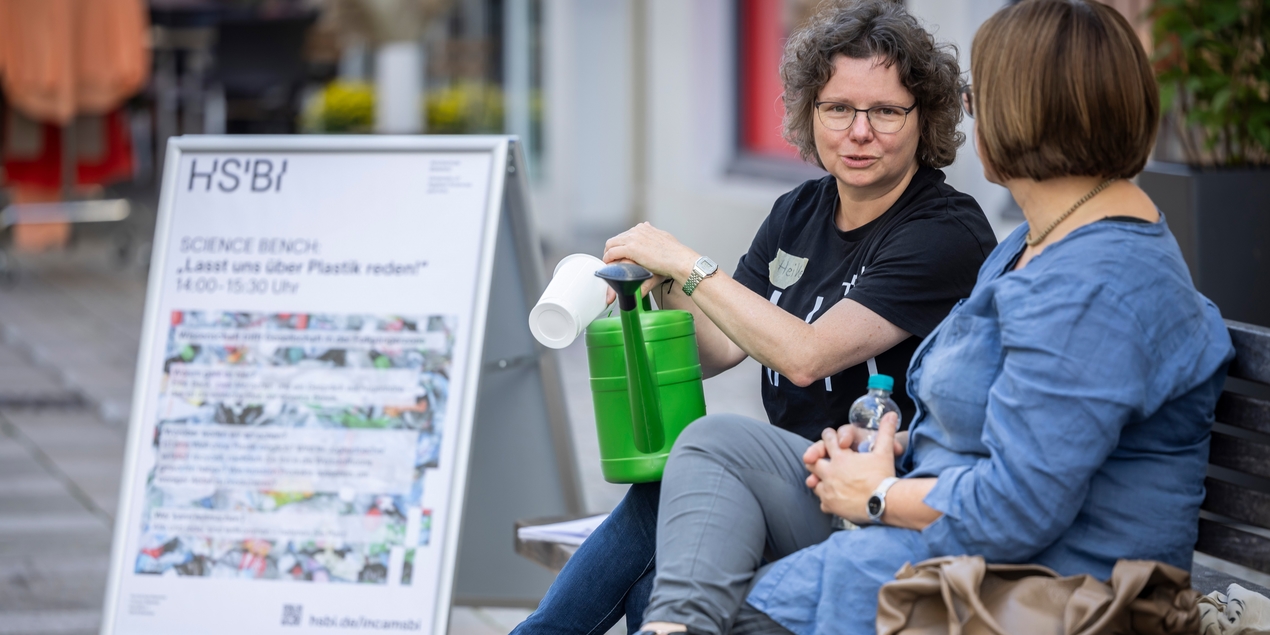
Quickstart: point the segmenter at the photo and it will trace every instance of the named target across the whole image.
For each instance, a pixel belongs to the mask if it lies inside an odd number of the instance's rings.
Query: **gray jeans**
[[[808,473],[800,457],[812,443],[796,434],[739,415],[707,415],[689,426],[677,440],[666,467],[661,489],[657,538],[657,574],[644,622],[661,621],[686,624],[692,634],[788,633],[788,631],[744,601],[765,559],[770,562],[828,539],[832,531],[832,516],[821,511],[819,500],[804,484]]]

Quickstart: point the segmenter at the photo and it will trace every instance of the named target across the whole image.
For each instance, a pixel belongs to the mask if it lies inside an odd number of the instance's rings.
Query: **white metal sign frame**
[[[457,435],[452,478],[445,519],[439,587],[435,598],[419,598],[434,605],[431,633],[446,633],[452,597],[475,411],[494,258],[512,137],[496,136],[331,136],[321,137],[299,136],[239,136],[231,137],[173,137],[167,148],[140,350],[121,489],[102,626],[103,635],[121,633],[115,628],[124,599],[120,596],[123,576],[134,575],[127,546],[136,528],[139,501],[133,495],[139,479],[146,478],[139,468],[140,453],[148,451],[149,439],[143,437],[153,423],[145,420],[148,402],[155,398],[152,388],[156,374],[163,368],[153,362],[167,318],[160,314],[165,277],[171,275],[168,261],[173,221],[182,155],[188,153],[289,153],[487,153],[491,156],[488,192],[486,197],[475,290],[467,341],[456,342],[456,348],[466,346],[465,382],[460,400],[451,400],[459,406]]]

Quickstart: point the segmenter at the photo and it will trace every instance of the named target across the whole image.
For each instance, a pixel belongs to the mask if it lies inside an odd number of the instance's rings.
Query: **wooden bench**
[[[1270,328],[1226,321],[1237,353],[1225,387],[1216,407],[1216,423],[1213,430],[1208,477],[1205,482],[1207,495],[1202,507],[1196,551],[1270,575]],[[514,543],[518,554],[558,572],[575,552],[576,547],[541,541],[522,541],[517,537]],[[1233,581],[1270,597],[1270,590],[1230,573],[1197,563],[1192,572],[1193,586],[1204,593],[1224,589]],[[573,518],[543,518],[518,521],[515,528],[558,522]]]
[[[523,527],[543,525],[580,519],[587,516],[561,516],[518,520],[515,524],[514,545],[516,553],[555,572],[560,571],[568,560],[576,551],[578,547],[554,542],[531,540],[521,540],[519,536],[519,529]]]

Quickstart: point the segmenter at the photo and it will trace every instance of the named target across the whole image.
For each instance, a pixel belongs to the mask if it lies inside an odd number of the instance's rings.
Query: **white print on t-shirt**
[[[862,266],[859,273],[852,276],[852,280],[841,284],[845,287],[843,297],[846,297],[850,291],[857,283],[858,277],[864,273],[865,267]],[[868,371],[870,375],[878,374],[876,359],[872,357],[867,360]],[[832,391],[829,378],[826,378],[826,391]],[[819,302],[820,298],[818,298],[816,307],[819,308]]]
[[[816,313],[821,307],[823,303],[823,296],[817,296],[813,309],[805,318],[805,322],[809,324],[811,323]],[[829,377],[824,378],[826,391],[831,392],[832,390],[831,378]]]
[[[779,386],[779,379],[780,375],[772,369],[764,367],[764,370],[771,385],[775,386]],[[782,293],[781,289],[776,289],[773,293],[770,299],[771,304],[777,305],[781,297]]]
[[[845,282],[841,285],[845,287],[843,297],[846,297],[850,290],[856,285],[859,275],[863,275],[865,268],[862,266],[859,273],[853,276],[850,282]]]
[[[805,321],[806,323],[810,324],[817,311],[819,310],[823,303],[823,296],[817,296],[814,306],[811,312],[806,316]]]

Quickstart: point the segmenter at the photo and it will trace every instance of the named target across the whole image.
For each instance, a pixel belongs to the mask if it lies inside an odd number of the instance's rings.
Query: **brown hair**
[[[1157,86],[1145,51],[1128,21],[1111,7],[1082,0],[1027,0],[999,11],[983,24],[973,40],[971,55],[975,114],[983,159],[1001,179],[1022,178],[1041,180],[1064,176],[1132,177],[1143,169],[1158,129],[1160,106]]]
[[[961,74],[952,45],[937,45],[933,37],[896,0],[830,0],[806,24],[792,34],[785,47],[780,72],[783,81],[785,110],[784,133],[785,139],[798,148],[803,159],[821,164],[814,142],[814,102],[834,71],[833,58],[838,55],[859,59],[882,58],[885,65],[897,67],[901,84],[916,98],[918,123],[921,127],[917,155],[920,164],[938,169],[953,163],[957,149],[965,140],[965,135],[956,129],[962,115],[957,93]]]

